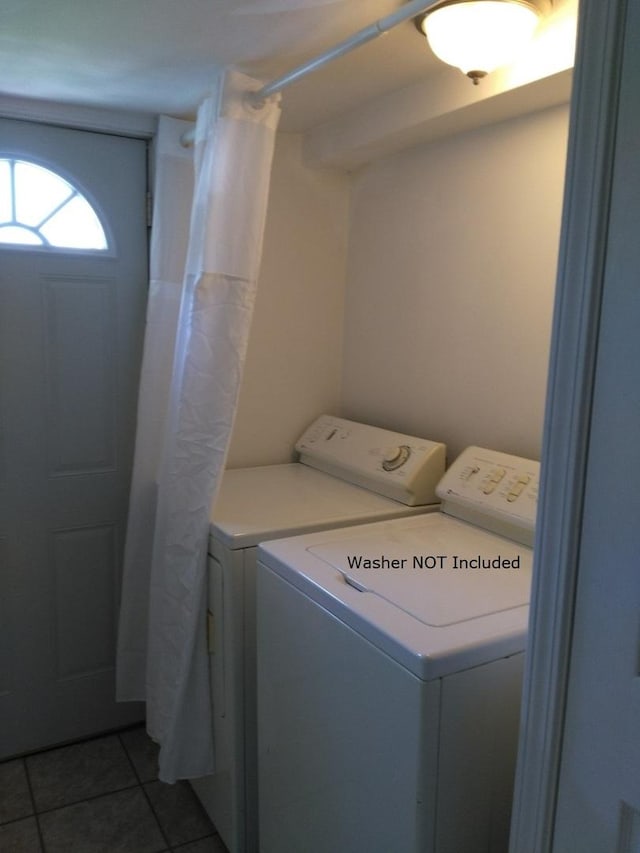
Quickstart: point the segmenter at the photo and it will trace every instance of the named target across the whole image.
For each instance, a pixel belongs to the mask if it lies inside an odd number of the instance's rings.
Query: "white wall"
[[[345,325],[342,415],[447,442],[450,460],[471,443],[539,458],[566,151],[568,108],[563,106],[476,130],[385,159],[357,174],[352,197]]]
[[[228,462],[229,468],[291,461],[293,444],[307,425],[321,412],[336,412],[339,404],[342,356],[342,332],[348,229],[349,177],[328,169],[309,169],[301,163],[301,136],[279,133],[275,152],[260,279],[239,405]]]

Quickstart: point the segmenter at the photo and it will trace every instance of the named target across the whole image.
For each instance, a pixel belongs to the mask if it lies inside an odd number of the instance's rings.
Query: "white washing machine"
[[[258,850],[256,740],[255,633],[255,591],[256,547],[262,541],[300,533],[428,512],[437,508],[435,488],[445,469],[445,445],[325,415],[312,424],[296,444],[299,462],[226,471],[212,515],[209,549],[209,637],[216,772],[212,776],[192,781],[192,785],[231,853],[254,853]]]
[[[539,463],[471,446],[456,460],[436,489],[442,503],[440,512],[265,543],[258,549],[257,596],[260,850],[270,853],[506,853],[518,730],[523,654],[526,639]]]

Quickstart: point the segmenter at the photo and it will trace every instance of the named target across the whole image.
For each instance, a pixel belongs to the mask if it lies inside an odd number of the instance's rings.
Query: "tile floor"
[[[168,785],[157,779],[157,749],[141,726],[112,734],[0,763],[0,852],[5,853],[169,853],[227,853],[226,848],[187,782]]]

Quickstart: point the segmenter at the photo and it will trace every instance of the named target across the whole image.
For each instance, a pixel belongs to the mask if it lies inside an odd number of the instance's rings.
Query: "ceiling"
[[[163,114],[191,118],[219,68],[230,65],[267,81],[286,72],[403,5],[405,0],[53,0],[3,0],[0,10],[0,95]],[[423,79],[441,68],[410,20],[378,39],[333,62],[287,88],[283,98],[282,130],[305,131],[374,97]]]

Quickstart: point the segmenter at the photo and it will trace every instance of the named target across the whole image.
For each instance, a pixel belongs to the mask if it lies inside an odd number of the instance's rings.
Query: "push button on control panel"
[[[512,502],[516,500],[522,492],[524,488],[524,484],[520,483],[516,483],[507,494],[507,501]]]
[[[524,474],[517,476],[512,486],[507,495],[507,502],[513,502],[518,498],[532,478],[528,475]]]
[[[465,467],[459,477],[464,481],[468,481],[476,474],[480,471],[479,465],[474,465]]]
[[[484,482],[482,491],[486,495],[490,494],[494,491],[496,487],[505,476],[505,468],[494,468],[488,474]]]

